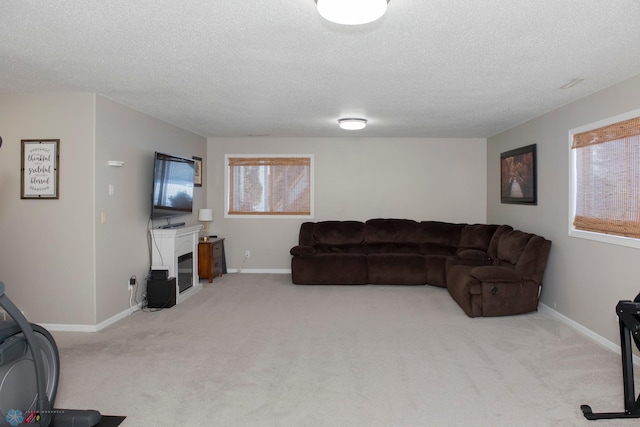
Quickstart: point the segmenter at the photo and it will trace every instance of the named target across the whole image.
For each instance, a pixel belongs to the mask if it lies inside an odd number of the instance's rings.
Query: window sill
[[[313,215],[288,215],[266,214],[231,214],[225,213],[224,218],[227,219],[298,219],[304,219],[309,220],[314,218]]]
[[[640,239],[598,233],[572,229],[569,230],[569,237],[573,237],[578,238],[596,241],[604,243],[640,249]]]

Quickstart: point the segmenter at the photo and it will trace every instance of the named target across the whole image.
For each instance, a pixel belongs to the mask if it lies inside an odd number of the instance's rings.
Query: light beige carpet
[[[432,287],[384,286],[292,286],[289,275],[267,274],[229,274],[205,285],[203,290],[180,305],[155,313],[137,312],[98,333],[54,332],[61,354],[61,382],[56,407],[93,408],[105,413],[128,416],[121,426],[364,426],[369,427],[408,426],[631,426],[638,420],[586,421],[580,410],[580,404],[590,404],[595,412],[623,410],[620,357],[544,313],[498,318],[468,318],[449,296],[446,290]]]

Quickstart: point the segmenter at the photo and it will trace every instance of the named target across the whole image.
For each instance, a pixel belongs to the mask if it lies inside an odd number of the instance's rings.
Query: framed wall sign
[[[21,140],[21,199],[59,199],[59,139],[49,139],[45,140]]]
[[[202,187],[202,159],[201,157],[191,156],[195,163],[194,166],[194,186],[197,187]]]
[[[536,144],[534,144],[506,152],[501,153],[500,165],[501,177],[501,203],[537,205],[537,185]]]

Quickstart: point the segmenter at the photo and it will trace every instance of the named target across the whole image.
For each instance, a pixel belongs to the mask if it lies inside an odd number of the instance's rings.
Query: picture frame
[[[59,199],[59,163],[60,139],[28,139],[26,140],[21,140],[21,199]]]
[[[501,203],[510,204],[516,204],[537,205],[537,148],[535,143],[527,146],[501,153],[500,158],[500,177]]]
[[[202,158],[200,157],[192,156],[192,158],[195,162],[194,169],[194,186],[197,187],[202,187]]]

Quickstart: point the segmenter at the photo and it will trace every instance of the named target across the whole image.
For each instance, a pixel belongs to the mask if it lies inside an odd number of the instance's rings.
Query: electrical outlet
[[[245,252],[245,256],[246,258],[250,258],[251,255],[250,250],[246,250]]]
[[[135,286],[136,284],[137,279],[135,275],[132,275],[128,281],[127,284],[128,288],[131,288]]]

